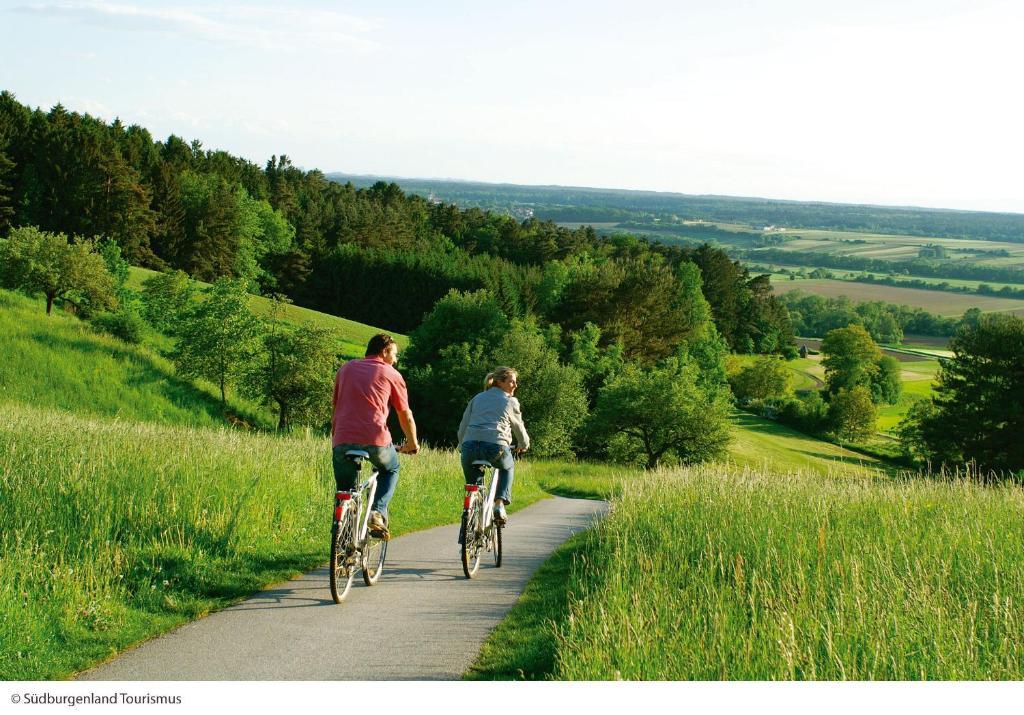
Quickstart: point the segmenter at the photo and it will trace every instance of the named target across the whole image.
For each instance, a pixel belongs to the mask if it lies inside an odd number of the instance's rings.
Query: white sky
[[[1024,212],[1024,92],[1024,2],[981,0],[775,0],[524,2],[248,2],[236,5],[141,1],[0,0],[0,89],[11,90],[22,103],[47,109],[59,101],[72,110],[143,125],[160,140],[172,133],[263,163],[273,154],[287,153],[299,167],[354,173],[641,189],[810,200],[902,204]]]

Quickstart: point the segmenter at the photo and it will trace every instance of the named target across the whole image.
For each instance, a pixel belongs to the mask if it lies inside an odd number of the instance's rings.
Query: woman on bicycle
[[[510,504],[514,465],[512,448],[513,440],[517,446],[516,453],[520,454],[529,448],[530,440],[523,422],[519,401],[513,396],[517,386],[518,372],[505,366],[497,368],[486,376],[483,391],[470,400],[459,426],[458,437],[461,448],[461,463],[467,484],[476,484],[480,473],[473,465],[473,460],[486,460],[499,470],[497,492],[495,496],[494,518],[497,523],[504,524],[507,520],[505,505]]]

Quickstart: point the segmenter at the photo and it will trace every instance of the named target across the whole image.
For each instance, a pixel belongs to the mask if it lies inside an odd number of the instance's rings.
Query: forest
[[[301,171],[284,155],[272,157],[262,166],[175,136],[156,141],[145,128],[103,121],[56,106],[47,112],[22,106],[9,91],[0,93],[0,237],[17,225],[74,236],[111,238],[129,263],[158,270],[179,269],[202,281],[228,277],[244,281],[254,292],[285,295],[298,304],[402,332],[413,330],[437,301],[451,290],[492,290],[509,316],[537,315],[568,333],[591,321],[600,329],[604,346],[621,342],[628,358],[642,353],[653,360],[670,354],[688,328],[683,299],[695,265],[718,330],[731,348],[744,352],[782,352],[791,341],[789,320],[767,285],[716,249],[669,247],[626,236],[600,238],[589,228],[568,229],[537,219],[516,220],[505,215],[433,201],[404,192],[397,184],[378,182],[365,189],[329,180],[320,170]],[[639,337],[637,320],[664,326],[653,351]]]

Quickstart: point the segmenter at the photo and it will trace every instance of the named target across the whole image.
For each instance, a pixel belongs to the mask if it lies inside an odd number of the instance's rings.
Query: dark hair
[[[369,357],[382,354],[388,347],[396,342],[391,336],[385,333],[378,333],[371,338],[366,348],[365,357]]]

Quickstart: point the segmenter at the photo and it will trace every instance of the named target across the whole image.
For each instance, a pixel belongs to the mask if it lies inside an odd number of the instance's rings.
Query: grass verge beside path
[[[83,416],[7,403],[0,410],[0,680],[60,679],[106,659],[137,642],[246,597],[258,589],[323,564],[328,558],[333,479],[329,464],[329,442],[324,438],[282,437],[225,430],[149,424]],[[430,451],[402,460],[402,473],[390,515],[395,535],[456,521],[461,513],[463,479],[454,452]],[[517,476],[515,510],[546,496],[528,470]]]
[[[1018,637],[1024,624],[1024,491],[1014,487],[983,487],[975,484],[782,474],[764,470],[705,467],[664,472],[624,493],[610,517],[585,534],[584,555],[576,561],[570,581],[570,615],[558,633],[556,679],[892,679],[1020,679],[1024,674],[1024,653]]]
[[[1024,652],[1019,637],[1024,621],[1024,489],[957,482],[903,481],[876,476],[833,475],[719,464],[657,472],[631,482],[602,522],[563,545],[529,585],[519,603],[489,639],[467,679],[642,680],[1018,680],[1024,677]]]

